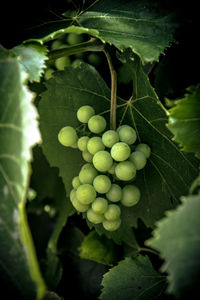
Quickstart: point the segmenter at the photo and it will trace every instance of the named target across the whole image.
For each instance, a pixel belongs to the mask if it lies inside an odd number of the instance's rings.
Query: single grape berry
[[[73,188],[70,192],[70,196],[69,196],[71,203],[73,200],[76,196],[76,189]]]
[[[107,193],[109,190],[111,186],[111,182],[108,176],[104,175],[100,175],[96,176],[93,182],[93,185],[96,191],[99,193],[104,194],[102,193]]]
[[[129,158],[130,161],[134,163],[136,170],[140,170],[143,169],[147,162],[147,161],[146,157],[144,153],[139,151],[135,151],[132,153],[131,154]]]
[[[108,173],[114,175],[115,173],[115,168],[117,164],[116,162],[113,162],[113,165],[111,167],[108,171]]]
[[[83,36],[79,34],[71,33],[70,32],[67,36],[66,40],[68,44],[73,45],[81,43],[83,40]]]
[[[98,151],[93,157],[93,164],[96,169],[101,172],[105,172],[109,170],[112,166],[113,164],[113,160],[109,152],[105,151]]]
[[[99,115],[95,115],[91,117],[88,122],[88,127],[90,131],[97,134],[103,132],[105,130],[106,126],[106,122],[105,118]]]
[[[94,107],[92,107],[88,105],[83,105],[85,106],[81,106],[78,110],[77,113],[77,117],[79,121],[83,123],[87,123],[91,117],[95,114],[95,112],[93,108]]]
[[[99,197],[97,197],[92,204],[92,208],[95,213],[100,214],[104,214],[108,207],[108,202],[105,198]]]
[[[78,138],[76,131],[73,127],[69,126],[65,126],[67,127],[63,127],[59,132],[58,135],[58,139],[60,143],[64,146],[68,147],[71,146],[77,142]]]
[[[103,143],[101,138],[99,137],[94,137],[90,138],[87,144],[87,150],[93,155],[99,151],[104,150],[105,148],[104,144]]]
[[[137,186],[133,185],[127,185],[123,188],[122,193],[122,197],[121,202],[124,206],[129,207],[136,205],[140,199],[140,191]]]
[[[150,158],[149,157],[151,153],[151,148],[146,144],[142,143],[138,145],[137,145],[135,149],[135,151],[139,151],[144,153],[146,157],[146,158]]]
[[[79,176],[78,177],[81,183],[84,184],[89,183],[87,184],[92,184],[94,179],[98,174],[98,173],[94,166],[93,165],[88,163],[89,164],[85,164],[82,168],[79,173]]]
[[[111,201],[112,202],[119,202],[122,196],[122,190],[120,186],[116,184],[112,184],[110,189],[106,194],[107,199]]]
[[[74,189],[77,189],[81,184],[80,179],[79,181],[79,176],[77,176],[73,178],[72,181],[72,185]]]
[[[121,218],[117,219],[113,221],[104,220],[102,223],[103,226],[105,230],[110,231],[111,231],[111,232],[116,230],[119,229],[119,228],[121,224],[121,219],[119,219]]]
[[[93,159],[93,155],[86,150],[87,151],[83,151],[82,154],[82,156],[85,161],[90,163],[90,161],[91,163]]]
[[[90,222],[94,224],[98,224],[103,222],[104,218],[104,215],[103,214],[99,214],[95,212],[91,207],[87,212],[87,217]]]
[[[128,181],[134,178],[136,174],[136,169],[133,163],[129,161],[126,161],[118,163],[115,169],[115,173],[118,179],[122,180],[123,181]]]
[[[119,141],[119,136],[117,132],[113,130],[109,130],[105,132],[104,132],[102,136],[102,141],[105,146],[109,148],[110,148]]]
[[[119,161],[123,161],[127,159],[130,155],[131,151],[130,146],[123,142],[119,142],[115,144],[114,144],[111,149],[111,155],[114,160]]]
[[[117,130],[117,133],[118,131],[120,141],[127,143],[129,145],[133,144],[136,141],[137,137],[135,130],[130,126],[128,125],[124,125],[120,126]]]
[[[109,204],[107,209],[105,213],[104,214],[105,219],[109,221],[113,221],[119,219],[121,212],[121,210],[119,206],[115,204]]]
[[[83,212],[81,213],[88,211],[88,210],[90,206],[91,205],[85,204],[83,204],[79,201],[78,201],[77,197],[74,197],[72,201],[72,204],[74,207],[78,212]]]
[[[89,140],[89,137],[87,136],[83,136],[79,138],[77,142],[78,149],[81,151],[87,151],[87,144]]]
[[[84,184],[79,186],[76,192],[76,196],[80,203],[81,202],[83,204],[89,204],[93,202],[95,200],[96,196],[96,192],[93,186],[89,184]]]

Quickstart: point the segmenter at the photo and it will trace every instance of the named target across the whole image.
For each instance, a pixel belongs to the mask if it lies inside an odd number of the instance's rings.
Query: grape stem
[[[116,130],[116,115],[117,97],[117,73],[113,65],[110,53],[108,50],[109,49],[104,48],[104,51],[103,51],[107,59],[110,71],[111,77],[111,96],[110,113],[110,129],[115,130]]]
[[[98,52],[99,51],[103,51],[103,50],[105,46],[101,41],[95,38],[91,38],[90,40],[76,45],[70,46],[63,48],[55,50],[50,51],[49,56],[49,60],[54,60],[61,57],[66,56],[68,56],[76,54],[87,51],[94,51]]]

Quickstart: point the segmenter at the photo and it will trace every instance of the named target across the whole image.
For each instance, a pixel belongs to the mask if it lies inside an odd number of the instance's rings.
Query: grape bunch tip
[[[85,162],[81,168],[79,174],[72,179],[72,189],[70,193],[70,201],[78,213],[85,213],[89,222],[93,224],[102,224],[103,228],[108,231],[115,231],[120,228],[121,222],[121,208],[124,206],[129,208],[135,205],[140,201],[141,195],[140,189],[132,182],[136,177],[137,172],[145,167],[148,159],[151,154],[151,149],[148,144],[142,143],[135,145],[137,138],[136,130],[127,124],[119,126],[116,130],[106,130],[106,120],[103,116],[96,114],[94,108],[89,105],[83,105],[77,111],[77,118],[79,122],[86,124],[92,136],[85,135],[79,136],[75,128],[68,126],[62,127],[58,134],[58,140],[61,145],[67,147],[77,148],[82,152],[82,156]]]

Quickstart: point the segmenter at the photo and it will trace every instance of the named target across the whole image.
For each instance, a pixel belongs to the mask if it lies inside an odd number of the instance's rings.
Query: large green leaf
[[[24,84],[25,75],[21,68],[17,58],[12,56],[9,51],[0,48],[0,55],[0,132],[0,209],[0,267],[1,273],[21,294],[26,299],[41,299],[45,291],[45,286],[40,273],[32,241],[26,218],[25,207],[25,201],[30,169],[29,164],[31,157],[31,148],[35,143],[39,141],[39,132],[37,126],[37,113],[32,103],[33,97]]]
[[[157,227],[153,234],[153,238],[147,243],[161,253],[161,257],[166,261],[162,267],[162,271],[168,273],[168,277],[169,283],[168,292],[175,294],[178,298],[182,296],[190,296],[191,294],[196,295],[195,292],[199,290],[200,266],[200,220],[199,216],[200,206],[200,195],[195,195],[193,196],[183,197],[183,202],[176,210],[167,212],[166,217],[157,223]]]
[[[143,62],[143,63],[151,61],[158,60],[160,54],[163,53],[165,48],[170,46],[173,41],[173,34],[176,27],[177,26],[173,21],[172,15],[161,9],[161,5],[157,6],[155,2],[144,0],[125,1],[117,0],[108,1],[104,0],[96,1],[97,3],[80,15],[78,22],[84,27],[95,30],[99,33],[96,36],[104,42],[112,44],[120,50],[122,51],[126,48],[130,47],[133,51],[139,55]]]
[[[180,196],[188,192],[191,183],[197,174],[197,170],[196,161],[193,157],[187,156],[171,141],[171,135],[166,127],[167,117],[165,111],[161,105],[147,77],[142,70],[140,60],[136,55],[126,62],[129,67],[129,71],[132,76],[134,84],[133,94],[130,100],[126,101],[122,99],[118,98],[118,105],[117,110],[118,124],[129,124],[135,128],[138,135],[138,139],[137,143],[142,142],[149,144],[152,149],[152,154],[144,170],[139,171],[135,183],[140,187],[142,196],[140,202],[135,206],[131,208],[122,207],[122,225],[119,231],[107,234],[119,242],[119,235],[122,239],[126,233],[128,235],[127,227],[137,226],[137,221],[140,217],[147,226],[152,226],[154,222],[162,217],[165,210],[174,207],[179,201]],[[46,85],[47,89],[42,95],[39,107],[43,142],[43,149],[45,154],[51,165],[59,167],[60,173],[66,187],[67,195],[70,191],[72,178],[77,175],[83,162],[81,158],[81,153],[77,149],[67,148],[59,144],[57,137],[59,130],[66,125],[77,127],[81,126],[76,117],[76,111],[81,105],[88,104],[93,105],[97,113],[104,113],[105,118],[109,119],[110,91],[105,83],[95,69],[88,65],[83,64],[78,68],[67,67],[63,72],[54,73],[55,77],[49,80]],[[100,224],[95,227],[99,233],[105,232]]]
[[[200,103],[200,84],[195,87],[190,87],[185,95],[183,99],[176,101],[176,106],[172,108],[169,112],[169,118],[168,127],[174,135],[174,140],[179,143],[183,151],[190,152],[200,153],[200,111],[199,107]]]
[[[165,288],[166,284],[166,278],[154,270],[152,265],[148,257],[140,255],[133,259],[130,258],[120,261],[118,265],[110,269],[110,271],[104,275],[102,283],[103,287],[101,296],[100,297],[101,300],[117,300],[115,299],[124,300],[133,300],[131,299],[146,300],[153,299],[157,297],[162,293]]]

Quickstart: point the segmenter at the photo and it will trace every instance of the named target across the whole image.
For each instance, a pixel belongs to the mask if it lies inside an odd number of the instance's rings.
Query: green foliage
[[[24,83],[26,77],[17,58],[5,50],[1,49],[0,58],[0,96],[1,100],[0,105],[0,142],[1,146],[0,155],[0,231],[0,237],[1,241],[0,250],[0,260],[1,270],[9,281],[16,287],[25,298],[34,299],[41,299],[45,291],[45,286],[39,270],[34,248],[31,238],[26,217],[25,205],[26,195],[26,190],[29,178],[29,165],[31,158],[31,149],[34,144],[38,142],[40,137],[37,124],[37,113],[33,104],[33,95],[27,88]]]
[[[122,261],[120,261],[118,265],[112,268],[109,272],[104,275],[102,283],[103,287],[101,296],[100,297],[101,300],[112,300],[116,299],[123,300],[132,300],[130,299],[146,300],[153,299],[159,296],[163,291],[166,285],[166,278],[155,271],[148,257],[140,255],[133,259],[129,257]]]
[[[195,294],[199,287],[200,267],[200,242],[199,238],[200,234],[200,221],[199,217],[200,201],[200,196],[198,195],[182,197],[183,202],[176,210],[167,212],[166,217],[158,222],[152,239],[148,241],[149,245],[160,252],[162,257],[165,261],[162,267],[162,271],[168,273],[168,279],[169,283],[168,292],[174,294],[181,299],[181,296]]]
[[[200,89],[200,85],[199,85],[188,88],[187,92],[183,98],[175,102],[176,106],[170,109],[169,114],[169,118],[168,127],[174,135],[174,140],[181,145],[182,151],[189,152],[193,152],[199,155],[200,153],[200,113],[199,109]]]

